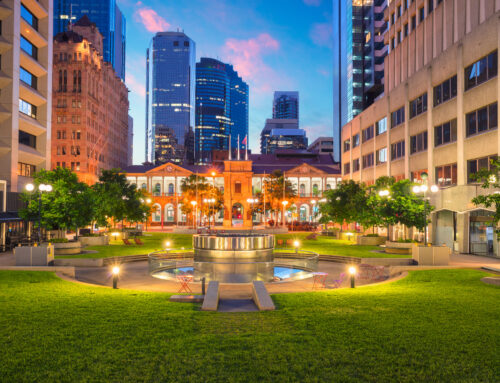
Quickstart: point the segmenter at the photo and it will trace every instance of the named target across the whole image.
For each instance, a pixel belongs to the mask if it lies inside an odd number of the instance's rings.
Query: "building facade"
[[[211,58],[201,58],[200,62],[196,64],[196,120],[195,139],[195,163],[206,163],[211,162],[211,154],[213,150],[228,150],[230,138],[232,148],[237,148],[239,135],[240,139],[240,145],[244,148],[241,143],[248,134],[248,85],[237,75],[232,66]]]
[[[298,120],[294,119],[267,119],[264,127],[261,133],[261,144],[260,146],[262,154],[271,154],[278,150],[288,149],[301,150],[307,149],[308,141],[305,130],[298,128]]]
[[[292,119],[299,120],[299,92],[295,91],[274,91],[273,108],[273,119]]]
[[[59,33],[67,31],[70,23],[73,23],[84,15],[87,15],[97,26],[103,37],[103,53],[104,61],[111,63],[117,74],[122,80],[125,80],[126,23],[126,19],[117,5],[115,0],[54,0],[54,36]]]
[[[69,168],[77,173],[82,181],[92,184],[96,181],[102,169],[119,168],[123,169],[128,165],[129,149],[128,145],[129,137],[128,114],[129,105],[128,98],[128,90],[109,63],[103,61],[102,53],[99,49],[102,45],[102,38],[97,27],[85,15],[75,23],[72,30],[57,34],[54,38],[54,74],[52,84],[53,89],[52,136],[52,168],[58,167]]]
[[[133,119],[129,114],[128,117],[128,132],[127,139],[128,137],[127,144],[128,151],[127,158],[127,165],[129,166],[133,164],[133,135],[134,137],[133,128]]]
[[[0,179],[7,181],[8,192],[21,192],[26,184],[32,181],[33,174],[37,171],[50,168],[52,93],[52,1],[47,0],[24,2],[17,0],[8,0],[0,2],[1,40],[0,47],[1,63],[0,86],[0,128],[1,132],[0,155]]]
[[[480,187],[472,177],[476,170],[489,167],[489,158],[498,156],[500,144],[498,125],[498,103],[500,92],[497,76],[498,70],[498,52],[500,45],[500,4],[493,0],[446,0],[416,1],[408,2],[392,1],[384,15],[390,26],[385,38],[392,50],[385,59],[386,94],[342,129],[343,164],[343,177],[372,184],[380,176],[392,176],[439,186],[439,192],[427,195],[435,207],[429,239],[434,243],[445,244],[459,252],[485,255],[498,253],[491,217],[493,211],[472,204],[471,199],[480,193],[491,192]]]
[[[334,1],[333,14],[333,86],[334,96],[333,100],[334,122],[334,129],[333,133],[334,141],[340,143],[340,133],[341,128],[370,105],[384,90],[384,58],[387,53],[387,47],[384,41],[384,34],[387,28],[387,24],[384,17],[384,12],[389,0],[340,0]],[[340,158],[340,144],[337,148],[336,158]]]
[[[306,149],[311,152],[316,152],[324,154],[329,153],[333,154],[333,149],[334,145],[333,138],[331,137],[319,137],[312,144],[308,145],[310,146]]]
[[[249,213],[250,205],[248,201],[262,190],[264,180],[275,170],[282,170],[297,192],[297,197],[290,201],[285,212],[286,221],[296,220],[310,222],[317,220],[318,203],[326,190],[333,189],[341,179],[339,165],[334,163],[330,155],[292,153],[284,154],[264,155],[258,154],[249,156],[248,160],[226,160],[217,165],[180,165],[169,163],[158,166],[132,166],[127,169],[127,178],[129,182],[147,191],[152,197],[153,212],[149,218],[149,223],[160,226],[171,225],[185,225],[188,219],[181,211],[182,202],[181,185],[183,180],[193,174],[206,178],[208,182],[220,189],[224,196],[224,209],[217,215],[216,224],[228,227],[240,226],[251,227],[252,221],[257,224],[266,220],[262,215]],[[272,217],[268,213],[267,220]],[[296,212],[296,217],[291,215]]]
[[[153,37],[151,55],[148,48],[147,55],[148,71],[151,66],[151,93],[149,84],[150,80],[148,73],[147,78],[146,135],[146,162],[151,160],[156,164],[170,162],[181,163],[186,157],[185,140],[195,125],[195,71],[196,49],[194,41],[182,32],[159,32]],[[149,98],[151,94],[151,111],[149,107]],[[151,129],[149,125],[149,116],[151,112]]]

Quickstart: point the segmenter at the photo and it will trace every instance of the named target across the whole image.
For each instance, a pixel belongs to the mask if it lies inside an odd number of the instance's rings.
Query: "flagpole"
[[[248,161],[248,135],[246,135],[245,138],[245,160]]]
[[[237,155],[237,159],[239,162],[240,158],[240,136],[238,133],[237,146],[238,144]]]
[[[229,135],[229,155],[228,159],[231,161],[232,160],[231,145],[231,135]]]

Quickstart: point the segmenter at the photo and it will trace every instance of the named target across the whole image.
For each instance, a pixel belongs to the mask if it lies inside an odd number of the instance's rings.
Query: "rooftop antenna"
[[[231,134],[229,134],[229,158],[230,162],[232,160],[231,145]]]
[[[72,2],[70,5],[70,17],[68,26],[68,30],[71,31],[72,29],[72,20],[73,14],[72,12],[73,6]]]

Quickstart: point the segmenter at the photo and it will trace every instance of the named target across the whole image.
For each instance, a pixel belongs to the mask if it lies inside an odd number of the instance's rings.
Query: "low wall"
[[[358,245],[374,246],[378,246],[383,244],[387,241],[385,237],[377,236],[378,237],[372,236],[357,236],[356,240]]]
[[[421,266],[445,266],[449,264],[449,260],[451,252],[451,249],[446,246],[420,246],[414,245],[412,249],[412,258]]]
[[[387,241],[385,244],[385,252],[389,254],[408,254],[408,255],[412,254],[412,248],[414,244],[413,243],[395,242]]]
[[[55,255],[76,255],[81,253],[82,246],[80,242],[76,241],[78,242],[57,243],[53,243],[53,246],[55,250]]]
[[[406,266],[415,265],[415,261],[411,258],[363,258],[361,263],[370,265],[379,266]]]
[[[90,237],[81,236],[77,239],[82,245],[83,246],[99,246],[108,245],[109,243],[109,236],[105,235],[106,236],[88,236]]]
[[[59,266],[80,267],[102,267],[104,263],[103,258],[58,258],[54,260],[54,266]]]
[[[19,271],[38,271],[55,272],[59,272],[73,278],[75,277],[75,267],[45,266],[0,266],[0,270]]]

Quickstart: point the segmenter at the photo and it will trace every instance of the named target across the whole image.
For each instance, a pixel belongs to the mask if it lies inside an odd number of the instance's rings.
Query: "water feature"
[[[224,283],[249,283],[255,280],[259,280],[267,282],[291,281],[310,277],[312,272],[317,271],[318,254],[311,252],[293,250],[283,251],[278,253],[274,253],[275,241],[274,235],[268,234],[233,234],[193,235],[193,253],[181,254],[163,251],[151,253],[149,257],[150,274],[156,278],[165,279],[175,279],[179,276],[192,276],[194,281],[200,281],[203,277],[207,281],[214,280]]]

